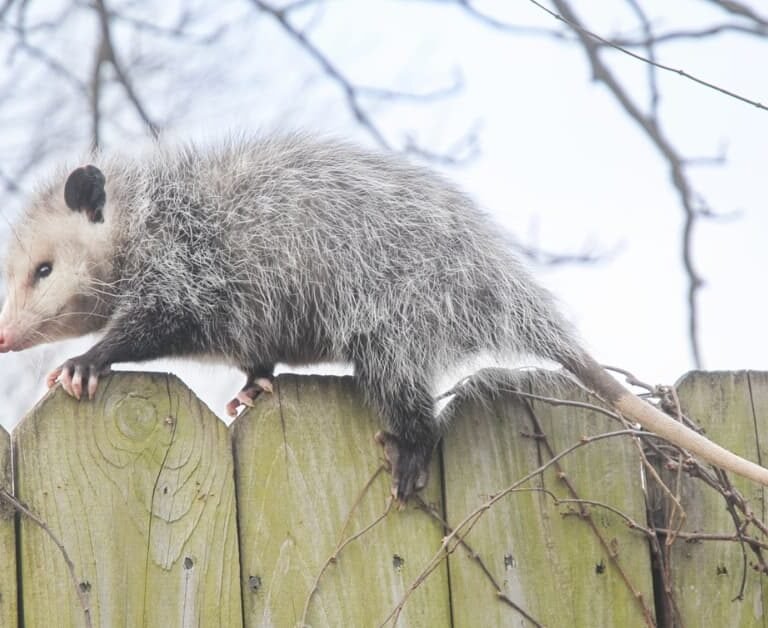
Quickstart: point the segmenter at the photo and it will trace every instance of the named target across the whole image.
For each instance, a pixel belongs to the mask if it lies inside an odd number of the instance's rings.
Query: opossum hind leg
[[[430,460],[439,436],[437,432],[432,409],[432,399],[427,390],[415,389],[410,386],[402,394],[390,399],[382,399],[379,405],[391,432],[380,431],[376,436],[376,440],[383,447],[385,457],[390,467],[393,483],[391,492],[401,507],[413,494],[424,488],[428,480]]]
[[[226,410],[228,415],[233,417],[237,415],[238,409],[242,406],[252,407],[255,399],[263,392],[271,393],[273,391],[272,382],[274,378],[274,365],[260,365],[255,367],[243,368],[247,375],[245,384],[233,399],[228,402],[226,406]]]
[[[425,487],[429,476],[428,469],[431,452],[426,453],[421,449],[401,440],[391,432],[379,431],[375,436],[376,441],[382,446],[387,463],[392,474],[393,481],[392,488],[392,494],[398,503],[402,507],[412,495]]]

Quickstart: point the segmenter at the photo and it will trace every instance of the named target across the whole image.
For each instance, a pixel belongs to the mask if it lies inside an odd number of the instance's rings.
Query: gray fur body
[[[316,142],[300,136],[232,142],[211,150],[162,150],[129,164],[122,157],[104,163],[108,209],[116,222],[115,306],[108,327],[129,323],[136,333],[145,331],[151,344],[161,317],[161,326],[178,326],[185,332],[172,347],[174,354],[214,353],[242,368],[283,362],[303,364],[326,360],[351,360],[371,402],[389,419],[395,403],[432,403],[423,394],[444,371],[477,352],[531,354],[560,362],[581,353],[568,327],[561,319],[549,294],[533,282],[490,221],[465,195],[434,173],[393,156],[373,153],[336,142]],[[146,321],[146,331],[136,321]]]

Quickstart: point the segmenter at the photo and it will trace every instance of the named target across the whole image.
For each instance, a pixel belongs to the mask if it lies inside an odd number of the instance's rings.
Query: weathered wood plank
[[[765,579],[746,565],[746,580],[743,600],[737,599],[744,570],[742,549],[738,543],[719,541],[687,543],[679,539],[671,548],[671,577],[676,601],[684,626],[700,625],[703,617],[710,626],[768,627],[768,600]],[[678,385],[678,394],[684,412],[703,426],[708,437],[739,454],[764,465],[768,463],[768,373],[746,372],[693,372],[682,378]],[[682,484],[682,503],[687,516],[683,530],[689,532],[734,534],[734,524],[722,497],[697,481],[686,479]],[[765,489],[754,483],[730,474],[731,483],[748,499],[757,516],[765,522]],[[749,549],[745,548],[747,559],[751,561]]]
[[[381,454],[372,437],[380,425],[373,413],[362,405],[358,391],[351,378],[280,376],[275,383],[275,393],[258,398],[256,407],[237,419],[233,426],[235,453],[245,624],[250,627],[290,627],[299,625],[308,595],[319,572],[341,537],[349,537],[371,523],[385,510],[391,479],[386,473],[378,476],[353,513],[346,531],[342,532],[348,513],[379,465]],[[395,606],[422,567],[439,546],[442,530],[423,513],[410,507],[402,512],[391,511],[387,518],[346,547],[322,577],[306,618],[310,626],[378,626]],[[450,626],[446,568],[443,564],[414,594],[405,609],[398,626]],[[434,464],[425,498],[439,504],[440,477]]]
[[[227,428],[175,377],[161,374],[120,374],[105,379],[94,402],[76,402],[58,389],[46,396],[15,431],[19,496],[44,521],[63,544],[74,564],[77,582],[89,601],[94,626],[239,626],[242,621],[239,585],[239,568],[231,452]],[[84,614],[61,553],[40,528],[22,518],[21,533],[22,591],[26,626],[84,626]]]
[[[11,628],[17,625],[17,594],[16,571],[16,543],[14,517],[14,509],[0,501],[0,626]],[[11,465],[10,435],[0,426],[0,486],[9,493],[13,493]]]
[[[620,517],[604,508],[588,505],[589,519],[579,517],[577,504],[555,505],[551,496],[533,489],[545,489],[562,499],[572,497],[554,466],[522,486],[524,490],[504,498],[485,514],[466,539],[493,575],[505,595],[533,618],[545,626],[644,626],[653,618],[653,592],[647,541],[639,532],[631,531]],[[462,402],[457,418],[444,441],[445,500],[449,525],[454,525],[494,494],[509,486],[551,458],[543,441],[529,436],[536,432],[526,405],[507,395],[490,403]],[[618,509],[642,524],[645,520],[645,504],[641,486],[639,458],[634,443],[626,436],[590,444],[564,457],[559,465],[580,498],[598,501]],[[497,598],[493,587],[469,553],[460,547],[450,558],[451,593],[454,627],[533,625],[514,609]],[[583,436],[622,429],[604,415],[571,407],[555,407],[535,401],[530,405],[555,454],[580,441]],[[570,385],[561,389],[537,385],[534,390],[537,394],[594,403],[592,399]]]

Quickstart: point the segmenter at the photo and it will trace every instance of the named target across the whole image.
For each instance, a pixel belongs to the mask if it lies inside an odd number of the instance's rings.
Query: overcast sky
[[[600,84],[591,82],[584,54],[575,44],[499,32],[472,21],[459,10],[429,2],[333,2],[315,22],[310,37],[360,83],[416,91],[450,83],[457,67],[465,79],[462,93],[438,103],[379,105],[372,111],[395,140],[412,130],[422,144],[445,148],[476,124],[480,130],[481,154],[467,166],[442,168],[517,238],[555,252],[577,252],[586,246],[611,254],[599,265],[535,269],[535,273],[556,295],[598,361],[621,366],[654,383],[671,383],[692,366],[687,334],[686,281],[680,259],[682,213],[666,168],[656,151]],[[659,74],[662,123],[682,152],[689,157],[710,157],[725,150],[726,164],[694,169],[692,180],[714,210],[733,216],[726,220],[699,223],[694,242],[694,261],[707,284],[700,294],[702,356],[707,369],[768,369],[768,341],[763,326],[768,310],[761,270],[768,267],[765,155],[768,113],[697,85],[675,74]],[[372,143],[351,119],[336,89],[326,81],[317,66],[285,39],[267,17],[247,22],[265,54],[238,59],[225,71],[238,74],[238,88],[202,93],[168,134],[173,137],[206,140],[233,130],[301,128]],[[709,41],[670,45],[659,50],[659,60],[760,101],[768,102],[767,45],[731,35]],[[4,368],[22,383],[7,392],[12,403],[30,408],[41,393],[44,374],[62,360],[82,350],[82,342],[0,357]],[[151,366],[176,371],[221,417],[224,404],[242,384],[239,372],[175,361]],[[574,2],[592,28],[609,36],[635,25],[624,3]],[[706,25],[715,15],[701,2],[644,2],[645,7],[662,25]],[[511,22],[557,28],[557,23],[531,3],[502,1],[477,3],[479,7]],[[615,72],[631,82],[633,94],[645,94],[646,67],[615,52],[610,57]],[[8,428],[18,420],[10,410],[1,421]],[[72,154],[80,154],[89,141],[85,135]],[[314,19],[310,9],[297,21]]]

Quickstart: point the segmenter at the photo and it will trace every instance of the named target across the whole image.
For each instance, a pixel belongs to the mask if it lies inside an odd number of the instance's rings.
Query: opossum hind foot
[[[425,487],[428,481],[429,449],[410,445],[389,432],[379,431],[375,436],[375,440],[384,449],[384,456],[392,476],[392,494],[398,504],[399,508],[403,508],[407,501],[411,496]]]
[[[255,399],[263,392],[273,393],[272,379],[269,377],[261,376],[254,379],[248,378],[245,386],[237,393],[236,397],[229,401],[226,406],[227,414],[232,417],[237,416],[238,410],[241,406],[253,407]]]

